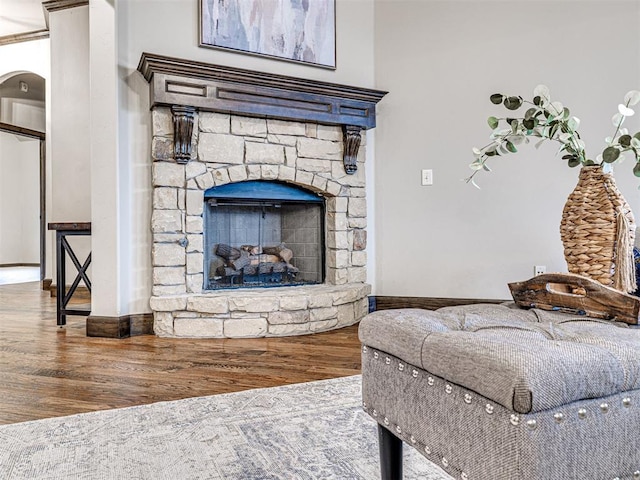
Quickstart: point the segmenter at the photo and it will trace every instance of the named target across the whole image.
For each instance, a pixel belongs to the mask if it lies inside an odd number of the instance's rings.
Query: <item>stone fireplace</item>
[[[154,316],[154,332],[161,336],[190,337],[252,337],[308,334],[355,324],[367,313],[370,288],[366,283],[366,231],[367,221],[364,166],[366,144],[364,130],[375,126],[375,104],[385,93],[143,54],[139,69],[151,84],[152,125],[153,189],[152,233],[153,289],[150,303]]]

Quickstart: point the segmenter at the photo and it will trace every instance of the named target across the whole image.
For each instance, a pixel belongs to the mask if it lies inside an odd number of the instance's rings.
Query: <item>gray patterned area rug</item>
[[[281,480],[330,480],[373,480],[380,478],[379,471],[376,424],[361,408],[360,375],[343,378],[153,404],[0,426],[0,478],[4,480],[103,479],[152,480]],[[405,479],[442,480],[451,478],[411,448],[405,448]]]

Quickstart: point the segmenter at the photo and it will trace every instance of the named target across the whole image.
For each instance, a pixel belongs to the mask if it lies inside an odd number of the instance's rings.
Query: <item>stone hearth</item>
[[[212,74],[204,80],[189,69],[176,75],[175,59],[169,59],[170,67],[159,67],[154,61],[167,61],[166,57],[150,57],[145,53],[139,68],[152,83],[152,106],[153,206],[152,221],[153,295],[150,302],[154,315],[154,330],[157,335],[183,337],[252,337],[308,334],[355,324],[367,313],[370,288],[366,283],[366,231],[367,221],[364,166],[365,144],[363,128],[370,127],[374,104],[339,107],[350,115],[366,115],[366,121],[355,118],[348,123],[362,123],[354,133],[353,126],[345,127],[340,116],[330,121],[317,121],[314,107],[309,114],[293,111],[286,119],[277,111],[256,116],[240,109],[202,101],[203,96],[220,99],[228,85]],[[286,287],[204,290],[203,214],[204,192],[211,187],[250,180],[265,180],[292,183],[325,198],[325,284]],[[254,80],[250,87],[245,83],[230,83],[237,97],[242,97],[238,90],[251,88],[250,101],[260,104]],[[284,101],[269,88],[270,97],[279,108]],[[191,96],[196,96],[196,108],[185,107]],[[175,93],[167,96],[173,87]]]

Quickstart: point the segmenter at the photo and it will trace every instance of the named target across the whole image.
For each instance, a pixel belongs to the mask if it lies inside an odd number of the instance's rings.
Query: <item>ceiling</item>
[[[46,29],[45,19],[42,4],[42,0],[0,0],[0,37]]]

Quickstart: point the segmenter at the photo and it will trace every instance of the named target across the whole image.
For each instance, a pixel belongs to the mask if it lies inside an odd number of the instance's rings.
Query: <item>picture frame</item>
[[[336,70],[336,0],[199,0],[199,46],[258,56]]]

